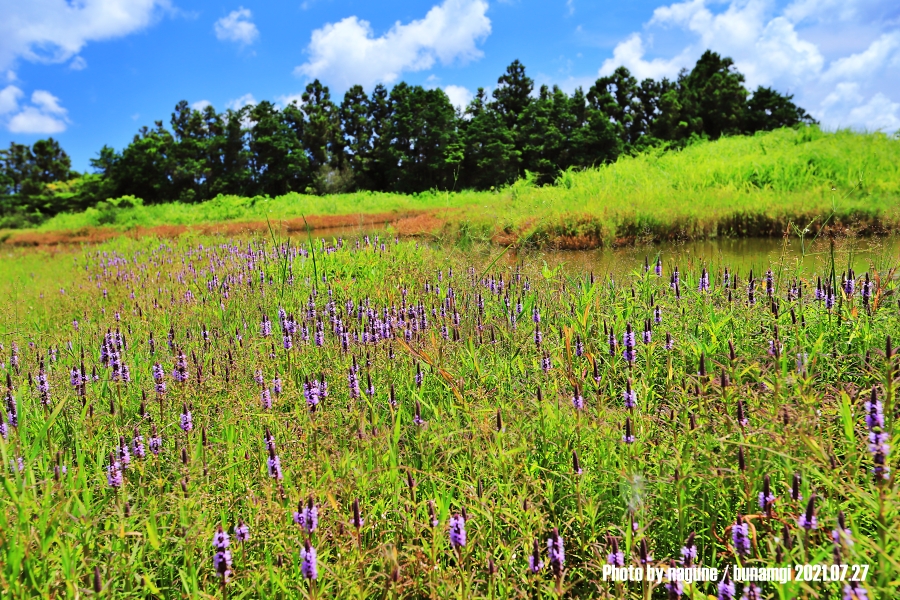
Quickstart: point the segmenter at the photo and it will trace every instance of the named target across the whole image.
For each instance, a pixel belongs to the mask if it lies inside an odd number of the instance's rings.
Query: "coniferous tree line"
[[[597,80],[586,92],[580,88],[570,95],[555,86],[536,88],[518,60],[509,65],[490,95],[481,87],[463,112],[456,110],[443,90],[399,83],[389,90],[381,84],[368,93],[359,85],[351,87],[339,102],[318,79],[307,85],[300,101],[281,108],[268,101],[219,113],[211,105],[196,111],[183,100],[176,105],[167,128],[161,120],[141,129],[121,152],[105,145],[91,164],[96,173],[80,175],[71,171],[71,161],[53,139],[38,141],[31,147],[14,143],[0,155],[0,213],[44,216],[85,208],[102,200],[132,195],[148,204],[172,201],[199,202],[221,194],[274,196],[291,192],[322,193],[367,190],[409,193],[435,189],[487,189],[512,182],[529,170],[539,182],[551,182],[560,171],[597,165],[656,146],[680,147],[698,139],[711,139],[815,122],[786,95],[762,86],[750,94],[732,60],[707,50],[690,71],[684,70],[673,80],[636,79],[624,66]]]

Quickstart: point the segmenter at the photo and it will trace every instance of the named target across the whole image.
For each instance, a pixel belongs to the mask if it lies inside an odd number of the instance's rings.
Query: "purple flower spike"
[[[540,549],[538,541],[534,539],[532,552],[529,556],[529,571],[534,574],[539,573],[543,569],[544,565],[540,555]]]
[[[734,600],[736,592],[735,585],[730,579],[726,573],[724,578],[718,585],[717,600]]]
[[[762,600],[762,593],[759,587],[752,583],[750,583],[745,586],[744,591],[741,597],[742,600]]]
[[[307,538],[303,547],[300,551],[301,565],[301,571],[304,578],[311,580],[316,580],[318,576],[317,563],[317,554],[315,549]]]
[[[579,386],[576,384],[574,388],[572,400],[573,407],[577,410],[582,410],[584,407],[584,400]]]
[[[192,415],[186,404],[183,404],[183,410],[180,416],[180,427],[184,432],[189,433],[193,428]]]
[[[269,458],[267,462],[267,469],[269,477],[278,480],[283,479],[283,475],[279,456],[275,455],[274,449],[269,449]]]
[[[466,546],[466,538],[465,519],[462,515],[457,513],[450,518],[449,527],[449,536],[452,547],[456,550]]]
[[[110,463],[107,468],[107,478],[108,486],[114,489],[122,488],[123,482],[123,477],[120,463],[115,458],[114,454],[110,454]]]
[[[619,550],[618,542],[616,538],[610,538],[611,550],[607,558],[607,564],[617,567],[624,567],[624,553]]]
[[[692,532],[688,537],[680,552],[685,566],[689,568],[697,557],[698,551],[695,542],[695,532]]]
[[[805,513],[800,515],[798,519],[798,527],[808,530],[812,530],[816,529],[818,525],[816,516],[815,515],[815,494],[810,496]]]
[[[849,583],[844,585],[843,592],[843,600],[869,600],[868,591],[858,582],[852,581]]]
[[[623,393],[624,404],[626,409],[632,409],[636,406],[637,398],[636,392],[632,389],[632,382],[630,378],[626,382],[626,389]]]
[[[839,511],[837,517],[837,527],[832,532],[832,539],[835,545],[845,545],[849,547],[852,547],[854,543],[852,537],[852,531],[846,527],[845,517],[842,511]]]
[[[732,540],[737,554],[741,556],[745,556],[749,554],[751,549],[751,543],[749,533],[749,524],[743,520],[742,516],[738,514],[736,522],[732,527]]]
[[[547,540],[548,556],[552,570],[557,577],[561,576],[565,561],[564,541],[557,528],[553,528],[550,536]]]
[[[250,533],[249,526],[239,519],[237,525],[234,530],[234,534],[235,538],[238,542],[244,543],[250,539]]]
[[[213,565],[217,577],[222,577],[224,582],[228,582],[232,574],[231,568],[232,566],[232,558],[231,553],[228,549],[230,542],[228,534],[223,529],[220,525],[214,535],[212,545],[215,551],[213,558]]]

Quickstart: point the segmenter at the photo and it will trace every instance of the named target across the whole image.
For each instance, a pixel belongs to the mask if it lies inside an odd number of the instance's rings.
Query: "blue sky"
[[[894,0],[718,0],[589,2],[585,0],[435,0],[423,1],[295,0],[288,2],[169,0],[0,0],[0,146],[55,136],[72,157],[75,169],[85,170],[104,143],[121,150],[141,126],[168,120],[175,103],[183,98],[198,106],[209,101],[218,109],[266,99],[283,104],[300,95],[307,82],[317,77],[330,87],[337,102],[350,83],[362,83],[368,91],[377,83],[407,82],[445,89],[455,103],[465,103],[479,85],[490,89],[510,62],[518,57],[537,83],[558,84],[569,92],[624,64],[638,77],[674,77],[681,68],[690,67],[707,47],[733,58],[752,86],[769,85],[794,94],[797,101],[829,128],[846,127],[900,131],[900,4]]]

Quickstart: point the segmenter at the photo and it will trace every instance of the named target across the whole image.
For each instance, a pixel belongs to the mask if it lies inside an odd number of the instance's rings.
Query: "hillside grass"
[[[816,232],[825,224],[841,229],[849,227],[862,234],[896,230],[900,224],[900,138],[879,133],[827,132],[813,126],[698,143],[678,151],[655,149],[639,155],[620,158],[616,163],[580,172],[562,172],[554,185],[536,186],[532,176],[492,191],[434,191],[410,195],[368,192],[323,196],[291,194],[275,198],[222,196],[200,205],[169,204],[148,206],[126,200],[117,207],[107,203],[79,214],[58,215],[42,224],[36,231],[55,231],[97,227],[125,230],[142,227],[270,220],[276,222],[306,215],[345,215],[433,210],[441,216],[439,235],[532,245],[560,244],[570,247],[591,247],[649,239],[693,239],[781,235],[791,222]]]

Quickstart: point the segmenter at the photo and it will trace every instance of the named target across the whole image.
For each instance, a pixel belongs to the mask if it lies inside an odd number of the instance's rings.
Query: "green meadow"
[[[383,238],[299,242],[275,236],[146,238],[58,251],[3,249],[0,283],[0,460],[0,588],[6,598],[691,598],[895,598],[900,574],[897,456],[892,444],[898,381],[896,335],[900,328],[896,263],[847,272],[840,244],[826,247],[816,267],[801,269],[798,255],[752,272],[717,262],[664,255],[619,263],[603,276],[477,245],[468,250]],[[610,566],[666,569],[672,565],[716,570],[710,581],[610,580]],[[796,576],[784,583],[735,581],[723,575],[737,567],[783,567]]]

